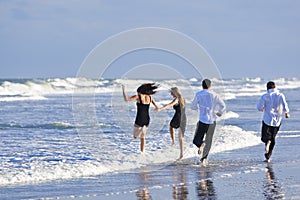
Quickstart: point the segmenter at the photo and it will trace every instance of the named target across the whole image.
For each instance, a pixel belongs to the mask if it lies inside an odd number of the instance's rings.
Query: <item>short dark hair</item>
[[[202,85],[203,89],[207,89],[211,87],[211,81],[209,79],[205,79],[202,81]]]
[[[269,81],[267,84],[267,89],[269,89],[267,90],[272,89],[276,87],[274,82],[273,81]]]

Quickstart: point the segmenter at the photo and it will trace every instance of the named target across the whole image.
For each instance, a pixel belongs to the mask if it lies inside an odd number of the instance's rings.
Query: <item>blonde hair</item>
[[[185,106],[185,100],[181,93],[180,94],[180,90],[176,87],[173,87],[169,90],[178,98],[179,102],[179,103],[183,109]]]

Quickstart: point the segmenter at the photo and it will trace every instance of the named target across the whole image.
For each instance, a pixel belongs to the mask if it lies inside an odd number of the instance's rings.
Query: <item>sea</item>
[[[254,173],[260,170],[264,173],[265,167],[261,167],[263,159],[264,147],[260,140],[262,112],[257,111],[256,105],[261,95],[266,92],[266,83],[270,81],[262,78],[212,79],[212,89],[222,97],[226,104],[226,113],[218,119],[212,148],[208,158],[210,168],[201,168],[196,148],[192,142],[199,113],[189,108],[196,92],[201,90],[201,79],[196,78],[169,80],[111,79],[91,79],[72,77],[68,78],[28,79],[0,79],[0,199],[157,199],[178,199],[179,192],[183,199],[201,199],[195,190],[184,191],[184,187],[177,191],[184,184],[197,184],[203,179],[211,182],[217,180],[225,181],[242,169],[246,173]],[[169,122],[175,112],[172,108],[155,113],[154,106],[149,107],[151,120],[146,137],[145,153],[140,153],[140,140],[133,138],[133,128],[136,111],[135,102],[125,102],[122,95],[122,85],[126,86],[127,96],[135,95],[138,85],[154,81],[160,85],[157,93],[152,96],[160,107],[172,101],[169,89],[175,86],[179,88],[186,100],[187,127],[184,138],[184,159],[178,162],[179,146],[176,132],[176,144],[172,146],[169,131]],[[300,141],[300,78],[278,78],[273,80],[280,91],[285,94],[290,110],[291,119],[283,119],[273,156],[275,162],[283,164],[287,160],[292,163],[300,163],[299,150],[298,145]],[[293,195],[300,197],[300,180],[296,178],[292,183],[296,194],[285,193],[282,198],[292,199]],[[214,189],[210,199],[219,199],[225,186],[220,186],[220,190]],[[215,173],[213,177],[204,178],[199,175],[188,175],[196,170],[205,173]],[[279,152],[280,146],[290,148],[288,153]],[[182,172],[188,173],[184,180],[180,179]],[[170,194],[163,192],[164,188],[170,188]],[[153,198],[148,198],[154,190]],[[226,196],[231,199],[235,196]],[[154,198],[155,194],[161,195]],[[231,152],[243,152],[237,154]]]

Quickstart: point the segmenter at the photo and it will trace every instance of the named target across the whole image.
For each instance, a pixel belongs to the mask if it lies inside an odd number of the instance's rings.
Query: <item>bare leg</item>
[[[144,152],[145,148],[145,144],[146,142],[145,138],[140,138],[140,148],[141,152]]]
[[[184,145],[183,136],[181,128],[179,128],[178,131],[178,135],[180,147],[180,154],[179,159],[183,158]]]
[[[202,153],[205,146],[205,143],[202,143],[198,151],[199,156],[201,153]]]
[[[272,154],[275,144],[275,138],[271,140],[268,140],[267,144],[266,142],[266,151],[267,153],[265,153],[266,162],[270,162],[270,158]],[[268,149],[268,152],[267,151]]]
[[[207,158],[203,158],[202,160],[201,158],[202,165],[205,166],[207,165]]]
[[[141,132],[140,132],[139,128],[140,129],[139,127],[134,127],[134,134],[133,135],[134,139],[138,139],[136,138],[140,137]]]
[[[175,143],[175,133],[174,128],[170,126],[169,128],[172,142],[172,145],[176,144]]]
[[[266,154],[269,153],[269,150],[271,142],[272,141],[268,140],[265,146],[265,152]]]

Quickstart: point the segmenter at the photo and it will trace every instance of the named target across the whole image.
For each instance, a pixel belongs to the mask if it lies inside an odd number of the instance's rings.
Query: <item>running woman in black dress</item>
[[[124,85],[122,85],[123,95],[125,101],[137,101],[136,106],[137,104],[137,113],[134,126],[134,138],[140,138],[140,148],[141,152],[144,152],[145,148],[145,144],[146,142],[145,137],[149,123],[150,123],[149,108],[151,103],[155,106],[156,110],[158,107],[155,102],[155,100],[149,95],[153,95],[157,92],[155,91],[158,87],[158,85],[154,83],[145,83],[147,84],[142,84],[137,90],[137,94],[133,96],[129,97],[127,96]]]
[[[169,90],[171,94],[174,98],[170,103],[156,110],[156,111],[160,111],[171,107],[172,105],[175,112],[175,113],[171,121],[170,122],[170,126],[169,128],[172,141],[172,145],[176,144],[175,143],[175,133],[174,129],[178,129],[178,135],[180,147],[180,154],[179,158],[180,160],[183,156],[184,144],[183,140],[184,134],[186,127],[186,123],[185,104],[185,100],[184,98],[177,87],[174,87]]]

